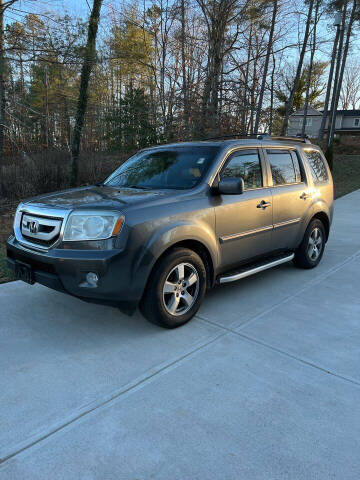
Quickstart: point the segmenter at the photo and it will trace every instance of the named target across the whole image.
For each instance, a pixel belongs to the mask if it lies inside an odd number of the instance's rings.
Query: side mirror
[[[231,195],[242,194],[244,191],[244,182],[243,178],[229,177],[220,180],[218,186],[218,191],[220,194]]]

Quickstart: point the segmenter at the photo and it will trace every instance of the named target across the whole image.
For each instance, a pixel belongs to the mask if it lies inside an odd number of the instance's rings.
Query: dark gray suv
[[[275,137],[260,137],[256,139],[222,140],[173,144],[142,150],[125,162],[104,182],[95,186],[79,188],[37,197],[20,204],[16,213],[13,233],[7,241],[8,262],[18,278],[32,284],[36,282],[91,302],[114,305],[131,314],[139,306],[145,317],[154,323],[169,328],[180,326],[190,320],[198,310],[207,289],[219,283],[231,282],[291,260],[301,268],[313,268],[320,262],[328,237],[333,214],[333,186],[330,172],[321,150],[307,140]]]

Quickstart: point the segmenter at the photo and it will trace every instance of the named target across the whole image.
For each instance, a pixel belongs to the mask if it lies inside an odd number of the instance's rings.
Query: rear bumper
[[[127,313],[132,313],[136,308],[142,294],[145,280],[133,282],[131,272],[132,261],[125,252],[117,250],[82,250],[52,249],[46,252],[37,252],[23,247],[14,237],[10,237],[7,242],[7,257],[9,268],[15,271],[15,264],[18,260],[31,266],[35,282],[39,283],[55,290],[75,296],[89,302],[117,306]],[[80,286],[86,283],[86,276],[87,272],[95,272],[99,278],[98,286],[95,288]]]

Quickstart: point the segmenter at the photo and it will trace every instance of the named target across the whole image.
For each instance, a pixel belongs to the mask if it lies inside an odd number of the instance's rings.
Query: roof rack
[[[259,139],[263,139],[267,138],[271,140],[287,140],[296,141],[304,143],[308,143],[310,144],[311,142],[307,136],[271,136],[267,134],[262,134],[257,136]]]
[[[202,140],[206,141],[209,140],[213,140],[230,139],[234,138],[235,139],[250,138],[257,139],[259,135],[253,134],[246,134],[248,135],[233,133],[235,134],[223,135],[203,138]]]
[[[257,139],[262,140],[266,139],[273,140],[287,140],[296,141],[304,143],[311,143],[309,139],[306,135],[304,136],[272,136],[267,133],[251,134],[246,135],[240,134],[234,134],[228,135],[222,135],[214,137],[210,137],[202,139],[204,141],[211,140],[232,139]]]

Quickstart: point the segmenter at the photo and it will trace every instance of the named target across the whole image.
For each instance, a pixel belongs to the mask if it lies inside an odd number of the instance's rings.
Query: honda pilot
[[[304,139],[259,136],[255,138],[180,143],[144,149],[130,158],[102,183],[39,196],[21,203],[16,210],[13,233],[7,241],[8,263],[19,279],[31,284],[38,283],[87,301],[115,306],[130,315],[138,307],[148,320],[163,327],[172,328],[185,324],[197,313],[207,289],[216,285],[235,281],[289,261],[297,267],[308,269],[316,267],[323,256],[333,216],[333,187],[331,174],[321,149]]]

